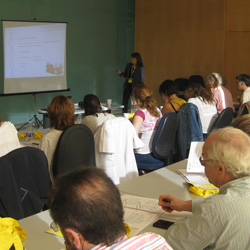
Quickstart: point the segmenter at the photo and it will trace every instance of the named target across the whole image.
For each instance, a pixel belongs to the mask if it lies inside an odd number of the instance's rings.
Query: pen
[[[171,201],[166,199],[163,199],[163,202],[171,204]]]
[[[39,143],[32,143],[32,145],[39,145]]]

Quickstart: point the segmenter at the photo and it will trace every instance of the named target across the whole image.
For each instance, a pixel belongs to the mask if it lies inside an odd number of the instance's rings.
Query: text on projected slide
[[[39,77],[58,76],[63,76],[64,74],[65,41],[65,31],[64,24],[44,24],[46,25],[7,28],[5,32],[5,73],[5,78]]]

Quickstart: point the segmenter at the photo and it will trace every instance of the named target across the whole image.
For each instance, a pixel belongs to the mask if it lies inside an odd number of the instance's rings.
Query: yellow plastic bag
[[[34,138],[39,139],[41,139],[43,136],[43,132],[34,132]]]
[[[41,139],[43,136],[43,132],[34,132],[34,138],[39,139]],[[18,138],[25,138],[26,137],[26,133],[21,133],[23,134],[18,134]]]
[[[126,223],[124,223],[124,225],[126,229],[126,235],[129,239],[130,235],[131,229],[129,225]]]
[[[211,194],[215,194],[219,192],[219,189],[205,189],[198,187],[196,187],[192,185],[190,185],[189,190],[191,192],[199,196],[206,197],[207,197]]]
[[[8,217],[4,218],[1,218],[0,216],[0,249],[3,250],[9,250],[14,243],[15,250],[23,250],[23,247],[22,242],[26,237],[26,233],[24,229],[18,224],[17,220]]]

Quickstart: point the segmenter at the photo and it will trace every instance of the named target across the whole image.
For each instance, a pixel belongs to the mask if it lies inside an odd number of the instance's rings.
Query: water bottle
[[[28,141],[33,140],[34,136],[34,130],[33,125],[31,121],[29,121],[26,129],[26,141]]]
[[[78,123],[76,124],[81,124],[82,120],[82,114],[79,114],[76,121]]]

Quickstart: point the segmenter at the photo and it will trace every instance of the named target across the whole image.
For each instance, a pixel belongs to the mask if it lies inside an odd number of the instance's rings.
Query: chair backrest
[[[81,124],[77,124],[70,127],[63,132],[60,137],[56,148],[52,166],[53,170],[53,175],[55,178],[59,175],[70,171],[80,166],[95,166],[95,151],[94,138],[93,134],[90,129],[86,126]]]
[[[212,125],[209,131],[209,134],[212,130],[222,128],[230,125],[234,117],[234,113],[232,108],[228,107],[222,111],[218,116]]]
[[[188,79],[184,78],[178,78],[173,81],[178,85],[179,91],[185,91],[185,90],[188,86],[190,84]]]
[[[177,114],[172,112],[169,112],[164,115],[161,119],[158,127],[153,140],[152,147],[152,151],[154,156],[159,159],[163,161],[164,161],[165,165],[168,165],[172,163],[172,159],[174,151],[175,141],[177,126]]]
[[[195,83],[199,84],[204,87],[205,87],[204,81],[202,76],[200,75],[191,75],[189,78],[189,80],[190,84]]]
[[[249,114],[250,112],[250,101],[247,102],[241,105],[237,114],[237,117],[247,114]]]
[[[0,158],[0,217],[11,217],[17,219],[21,219],[39,212],[46,207],[47,203],[51,184],[49,175],[47,158],[43,151],[39,149],[30,147],[24,147],[12,151],[6,155]]]
[[[203,141],[203,133],[202,126],[198,109],[196,105],[192,103],[186,103],[181,106],[181,107],[177,114],[178,120],[177,131],[178,149],[178,153],[181,160],[185,159],[188,157],[190,146],[192,141]]]

